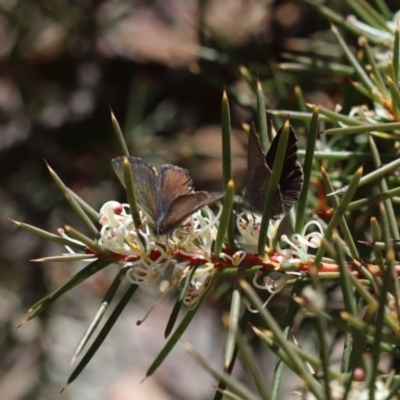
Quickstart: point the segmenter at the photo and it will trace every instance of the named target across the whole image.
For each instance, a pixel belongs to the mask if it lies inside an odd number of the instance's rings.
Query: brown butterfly
[[[266,155],[262,151],[261,146],[253,125],[252,126],[249,133],[248,150],[248,158],[247,185],[244,192],[245,205],[254,212],[259,214],[263,213],[268,187],[283,126],[278,132],[273,140],[269,149]],[[296,134],[291,126],[290,127],[287,146],[284,158],[284,162],[273,206],[271,219],[275,220],[287,213],[298,199],[302,188],[304,174],[297,157],[298,147]]]
[[[198,210],[213,203],[222,197],[224,193],[211,193],[204,191],[194,191],[192,187],[193,182],[187,170],[174,165],[168,164],[163,165],[158,173],[155,168],[140,158],[132,157],[128,157],[133,179],[133,187],[137,202],[140,207],[149,218],[153,224],[153,230],[154,234],[159,235],[170,233],[179,226],[191,215]],[[112,158],[112,166],[121,182],[125,187],[125,182],[123,169],[124,157]]]

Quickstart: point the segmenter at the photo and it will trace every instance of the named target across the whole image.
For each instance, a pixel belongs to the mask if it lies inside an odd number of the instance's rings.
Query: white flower
[[[199,258],[205,260],[210,261],[213,254],[212,248],[216,238],[218,230],[218,223],[222,210],[222,206],[219,206],[219,212],[215,215],[209,207],[205,207],[193,214],[188,219],[184,227],[176,229],[173,234],[173,239],[174,243],[179,250],[181,254],[194,259]]]
[[[261,223],[261,216],[257,215],[247,212],[243,212],[238,215],[236,221],[237,227],[246,244],[253,245],[253,246],[258,245],[260,227]],[[272,249],[273,247],[273,241],[277,233],[280,224],[283,218],[276,220],[270,220],[269,223],[267,234],[269,241],[269,248]]]
[[[301,234],[293,234],[290,240],[286,235],[282,235],[281,240],[286,243],[290,245],[290,249],[285,251],[286,254],[292,257],[290,262],[294,263],[303,262],[305,263],[309,261],[312,256],[308,254],[308,248],[319,248],[324,232],[322,227],[320,223],[315,220],[310,220],[304,227]],[[314,231],[306,234],[308,228],[314,224],[318,229],[318,231]]]
[[[121,263],[125,267],[130,267],[126,277],[134,284],[145,284],[155,282],[160,278],[164,279],[163,291],[168,290],[168,286],[175,286],[174,280],[189,264],[193,265],[196,261],[211,262],[213,245],[216,239],[218,222],[222,211],[222,205],[216,216],[209,207],[205,207],[191,215],[182,226],[177,228],[169,235],[160,238],[154,235],[151,229],[146,223],[146,216],[140,213],[143,224],[139,229],[135,228],[131,215],[127,212],[129,205],[111,201],[103,205],[100,211],[100,222],[102,226],[98,244],[116,254],[121,255]],[[195,281],[200,276],[213,269],[212,265],[205,268],[197,268],[193,281],[193,287],[199,286]],[[187,259],[180,263],[171,263],[175,256],[182,256]]]

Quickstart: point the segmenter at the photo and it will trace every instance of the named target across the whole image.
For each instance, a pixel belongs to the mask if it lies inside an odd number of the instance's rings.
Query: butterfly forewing
[[[279,141],[283,127],[278,132],[273,140],[266,156],[262,150],[253,126],[249,134],[247,183],[244,195],[245,201],[251,210],[259,214],[263,213],[268,187],[277,152]],[[289,135],[285,154],[285,158],[273,206],[271,219],[278,219],[280,216],[289,211],[293,204],[298,199],[301,189],[303,181],[303,174],[301,166],[297,160],[297,150],[298,152],[297,139],[294,130],[290,127]]]
[[[155,221],[157,216],[157,178],[155,170],[151,165],[139,158],[133,157],[128,157],[133,179],[133,187],[137,202],[141,209],[150,217],[152,221]],[[124,157],[118,157],[111,160],[114,170],[124,187],[126,186],[125,183],[124,172],[123,167]]]
[[[223,193],[210,193],[203,191],[184,194],[177,197],[172,203],[164,215],[160,215],[160,220],[156,224],[156,229],[158,229],[159,233],[167,233],[179,226],[192,214],[202,208],[213,203],[222,197]]]

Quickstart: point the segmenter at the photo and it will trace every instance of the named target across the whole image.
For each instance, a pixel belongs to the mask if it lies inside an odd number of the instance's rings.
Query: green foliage
[[[268,102],[268,92],[264,95],[262,79],[258,82],[245,66],[241,66],[241,73],[257,100],[257,121],[263,145],[267,147],[276,118],[290,116],[291,121],[302,123],[308,133],[301,138],[305,183],[296,209],[288,217],[294,235],[278,237],[278,225],[270,222],[271,208],[266,207],[262,221],[256,221],[251,216],[233,213],[234,185],[231,174],[230,136],[231,132],[228,96],[224,93],[222,104],[222,130],[225,197],[222,209],[214,221],[212,212],[206,210],[196,218],[207,223],[207,236],[190,230],[190,240],[173,234],[163,242],[140,230],[141,218],[137,209],[132,185],[127,185],[129,202],[134,218],[114,204],[102,210],[100,215],[119,222],[131,219],[131,226],[122,225],[129,233],[119,243],[114,236],[108,243],[93,224],[94,211],[88,208],[52,173],[54,179],[92,236],[100,239],[96,241],[69,228],[67,234],[55,237],[19,222],[21,227],[74,249],[75,257],[92,254],[91,263],[63,286],[33,306],[29,311],[28,320],[36,316],[63,293],[114,261],[124,265],[105,297],[95,318],[78,347],[74,361],[85,348],[105,314],[105,308],[112,300],[124,277],[139,265],[146,264],[150,267],[137,276],[104,325],[69,379],[70,384],[87,364],[111,329],[118,316],[144,280],[148,283],[160,277],[150,268],[159,262],[159,270],[174,265],[178,272],[169,282],[168,291],[175,287],[181,291],[166,330],[168,341],[147,371],[147,376],[151,376],[178,342],[209,295],[216,293],[228,281],[232,296],[229,316],[226,320],[227,334],[225,365],[217,368],[186,342],[183,346],[220,382],[214,398],[249,399],[279,399],[285,367],[291,369],[301,382],[298,391],[303,398],[344,399],[367,394],[370,399],[398,398],[400,378],[396,370],[382,371],[378,364],[384,353],[393,360],[400,358],[400,288],[399,284],[400,260],[398,220],[399,202],[399,178],[395,172],[399,166],[400,105],[399,74],[400,47],[399,30],[382,1],[375,1],[375,8],[363,0],[346,2],[359,19],[347,18],[312,0],[303,1],[332,22],[331,41],[325,45],[336,50],[329,56],[285,54],[290,62],[281,63],[277,75],[314,74],[323,79],[342,82],[350,77],[353,92],[360,92],[364,104],[344,104],[348,114],[317,104],[304,105],[302,88],[295,87],[300,111],[263,109]],[[268,301],[285,288],[290,288],[282,324],[264,302],[262,290],[271,292]],[[249,340],[249,335],[257,340],[258,351],[267,349],[277,357],[271,380],[266,379]],[[298,337],[301,327],[311,323],[316,339],[316,350],[314,354],[303,349]],[[254,388],[247,387],[230,375],[238,355],[254,383]],[[278,148],[278,167],[274,167],[271,180],[277,189],[279,171],[282,167],[284,144]],[[340,309],[334,311],[329,306],[328,283],[334,286]],[[129,154],[114,116],[113,124],[122,155]],[[349,33],[359,38],[357,52],[343,36]],[[189,308],[178,326],[173,327],[184,303]],[[340,369],[334,367],[332,351],[339,349]],[[133,179],[127,166],[125,181]],[[273,190],[266,200],[267,204],[273,201]],[[197,286],[196,279],[202,276],[204,280]],[[316,231],[310,230],[312,224],[320,228]],[[256,311],[258,319],[253,318],[252,311]]]

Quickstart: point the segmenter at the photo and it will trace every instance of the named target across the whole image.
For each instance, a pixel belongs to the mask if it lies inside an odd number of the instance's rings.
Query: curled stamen
[[[236,220],[238,229],[245,242],[251,245],[257,245],[258,241],[260,224],[261,224],[261,218],[257,216],[254,216],[250,213],[243,212],[238,215]]]
[[[236,224],[239,232],[247,244],[254,245],[254,246],[258,244],[260,227],[261,223],[261,217],[250,213],[243,212],[237,215]],[[269,252],[274,246],[274,240],[278,231],[281,222],[283,218],[279,218],[281,219],[275,220],[270,219],[267,233],[269,248]]]
[[[293,255],[297,256],[300,261],[305,262],[309,261],[312,256],[308,254],[308,248],[317,248],[320,246],[323,235],[323,229],[321,225],[318,221],[312,220],[307,223],[304,227],[301,234],[292,234],[292,240],[289,239],[287,235],[282,235],[281,240],[286,243],[290,245],[290,251]],[[318,232],[311,232],[306,234],[307,229],[313,225],[317,226]],[[294,262],[297,262],[297,260],[290,260]]]
[[[261,285],[258,281],[259,278],[262,273],[257,273],[253,278],[253,283],[254,287],[264,290],[266,290],[271,294],[268,299],[264,302],[262,307],[265,308],[273,297],[278,293],[285,287],[287,282],[291,277],[284,275],[279,278],[280,279],[275,280],[267,276],[263,276]],[[248,310],[252,313],[258,313],[258,310],[252,308],[249,302],[246,306]]]
[[[146,263],[142,260],[138,260],[136,265],[132,266],[128,272],[126,276],[127,276],[128,280],[134,284],[141,285],[146,284],[150,282],[156,281],[159,277],[159,272],[153,269]]]
[[[239,267],[242,262],[245,258],[247,254],[245,251],[241,250],[236,252],[231,256],[225,253],[220,253],[220,257],[225,260],[229,260],[231,262],[232,266]]]
[[[216,225],[219,219],[220,214],[222,211],[222,207],[220,207],[218,214],[215,216],[207,206],[200,211],[193,214],[190,219],[191,223],[190,228],[186,231],[186,235],[183,239],[181,235],[176,245],[179,247],[182,254],[201,253],[201,258],[210,260],[212,255],[212,247],[216,237],[217,231],[217,227]]]
[[[267,236],[269,240],[269,245],[270,249],[273,249],[274,247],[274,240],[278,232],[279,227],[283,217],[275,221],[271,220],[270,221],[269,226],[267,232]]]

